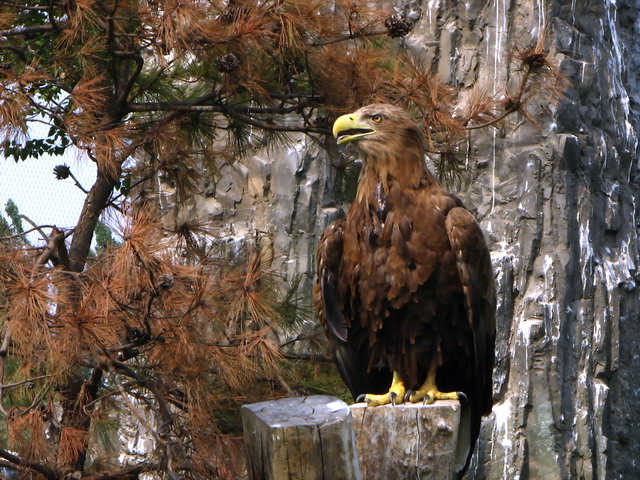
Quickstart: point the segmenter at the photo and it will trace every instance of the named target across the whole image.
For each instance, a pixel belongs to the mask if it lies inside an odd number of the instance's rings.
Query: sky
[[[56,165],[65,164],[69,167],[84,188],[88,190],[95,183],[96,169],[94,163],[80,155],[77,151],[69,150],[62,156],[44,156],[16,161],[12,158],[5,158],[0,154],[0,214],[7,218],[5,207],[8,200],[12,199],[17,205],[20,212],[39,225],[55,225],[62,228],[76,226],[85,197],[84,193],[76,186],[72,178],[58,181],[52,171]],[[30,138],[45,138],[49,127],[35,125],[30,130]],[[39,234],[30,234],[29,240],[38,244]],[[23,226],[25,230],[32,227],[23,220]]]

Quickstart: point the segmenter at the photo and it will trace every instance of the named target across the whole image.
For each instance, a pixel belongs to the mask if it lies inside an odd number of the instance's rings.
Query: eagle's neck
[[[397,183],[400,188],[404,190],[416,189],[426,185],[438,184],[436,178],[430,173],[425,164],[423,152],[417,150],[413,152],[404,150],[401,156],[380,152],[375,155],[364,155],[363,160],[363,169],[360,176],[356,198],[362,201],[366,200],[369,193],[379,184],[387,194],[392,183]]]

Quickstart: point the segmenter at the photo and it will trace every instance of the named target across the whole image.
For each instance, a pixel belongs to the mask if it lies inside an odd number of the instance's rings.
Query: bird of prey
[[[325,331],[335,348],[338,370],[355,399],[366,401],[369,407],[406,402],[433,402],[440,399],[462,399],[462,435],[464,454],[456,460],[460,475],[466,470],[480,429],[481,416],[490,413],[492,406],[492,373],[494,365],[495,317],[495,285],[490,255],[480,226],[458,197],[448,192],[426,167],[423,132],[403,108],[386,104],[373,104],[337,118],[332,130],[338,144],[352,143],[363,161],[356,196],[346,217],[330,224],[320,239],[317,256],[317,279],[314,289],[314,301]]]

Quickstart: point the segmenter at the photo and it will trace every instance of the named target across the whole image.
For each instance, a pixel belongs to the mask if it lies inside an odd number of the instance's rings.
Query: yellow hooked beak
[[[338,144],[341,144],[358,140],[366,136],[376,133],[376,131],[369,126],[359,122],[359,119],[356,113],[352,113],[341,116],[334,122],[333,129],[333,134],[336,139]]]

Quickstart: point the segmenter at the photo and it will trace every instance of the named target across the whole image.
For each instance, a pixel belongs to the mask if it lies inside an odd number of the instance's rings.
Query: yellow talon
[[[394,372],[391,387],[387,393],[378,395],[372,394],[361,395],[357,400],[359,402],[361,398],[366,402],[368,407],[373,407],[403,402],[406,389],[396,372]]]
[[[438,400],[458,400],[461,396],[466,397],[462,392],[440,392],[437,387],[435,382],[436,374],[435,365],[432,365],[429,371],[427,378],[421,387],[416,392],[408,392],[406,400],[412,403],[416,403],[423,400],[425,404],[431,404]]]
[[[459,400],[459,392],[440,392],[434,384],[425,383],[407,399],[412,403],[416,403],[424,399],[424,404],[431,404],[438,400]]]

